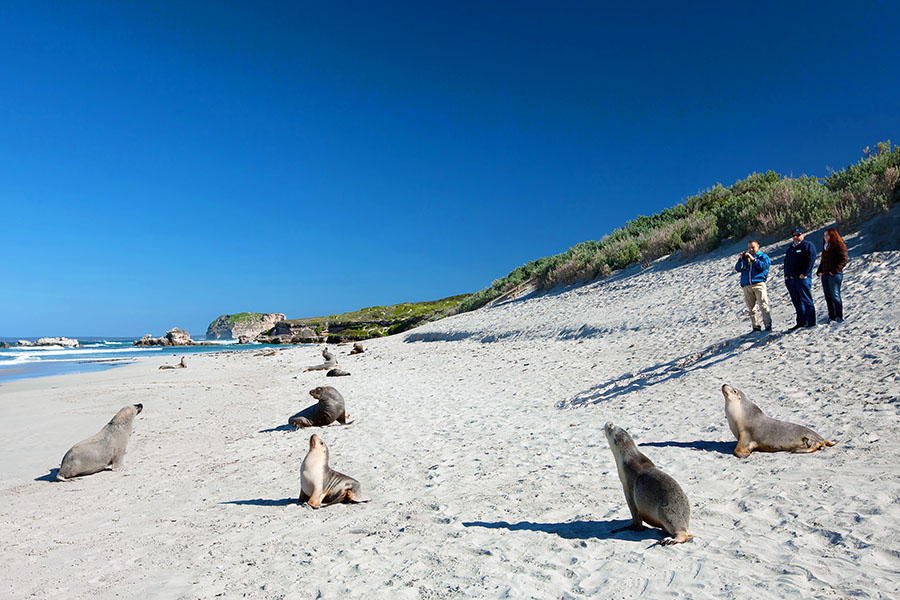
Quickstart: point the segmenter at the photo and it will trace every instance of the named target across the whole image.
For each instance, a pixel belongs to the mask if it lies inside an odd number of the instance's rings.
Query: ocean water
[[[0,383],[20,379],[74,373],[100,371],[131,363],[138,357],[157,357],[170,364],[176,364],[181,356],[187,356],[190,363],[190,355],[228,350],[257,351],[263,346],[255,343],[239,345],[230,340],[214,340],[210,346],[150,347],[137,347],[133,345],[134,338],[78,338],[81,346],[77,348],[65,348],[60,346],[0,348]],[[15,344],[17,339],[0,337],[0,341]],[[38,338],[23,338],[33,342]]]

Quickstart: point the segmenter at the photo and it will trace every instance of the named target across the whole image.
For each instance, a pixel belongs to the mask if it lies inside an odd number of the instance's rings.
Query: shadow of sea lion
[[[222,502],[219,504],[247,505],[262,506],[286,506],[292,504],[296,504],[299,500],[295,497],[290,498],[276,499],[267,499],[261,498],[245,500],[238,500]]]
[[[693,449],[732,455],[735,445],[734,441],[729,442],[721,441],[698,440],[690,442],[667,441],[663,442],[641,442],[638,446],[691,448]]]
[[[34,481],[40,481],[57,482],[57,474],[60,468],[52,468],[48,474],[35,478]]]
[[[294,428],[288,424],[284,424],[279,426],[267,429],[259,430],[258,434],[259,433],[266,433],[282,431],[294,431]]]
[[[633,523],[631,519],[622,520],[596,521],[576,521],[561,523],[538,523],[523,521],[516,523],[509,523],[504,521],[494,522],[484,522],[478,521],[461,523],[466,527],[481,527],[491,529],[507,529],[511,531],[527,530],[554,534],[567,539],[620,539],[630,541],[656,540],[661,538],[662,531],[648,527],[641,531],[636,531],[628,529],[618,530]]]

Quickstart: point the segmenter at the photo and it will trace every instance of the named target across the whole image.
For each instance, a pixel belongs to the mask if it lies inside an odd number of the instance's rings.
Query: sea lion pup
[[[142,411],[142,403],[123,407],[116,414],[97,434],[74,445],[64,456],[56,476],[58,480],[63,481],[72,477],[92,474],[110,468],[116,470],[123,466],[126,447],[131,433],[134,417]]]
[[[328,466],[329,454],[327,446],[317,435],[313,434],[310,439],[308,452],[301,465],[301,479],[299,503],[306,503],[313,508],[342,502],[347,503],[361,503],[366,501],[361,499],[361,488],[359,482],[353,478],[333,470]]]
[[[623,429],[608,422],[605,426],[605,433],[614,457],[629,509],[633,518],[633,524],[616,530],[629,529],[643,530],[642,522],[646,522],[655,527],[663,529],[669,536],[660,541],[661,546],[687,542],[692,536],[688,532],[690,517],[690,503],[685,493],[673,478],[656,467],[652,461],[639,451],[630,435]]]
[[[180,361],[178,365],[161,365],[158,370],[170,369],[185,368],[187,367],[186,358],[185,356],[182,356]]]
[[[336,420],[342,424],[350,424],[349,416],[346,412],[344,399],[334,387],[328,386],[320,386],[309,391],[310,395],[319,402],[290,417],[289,424],[296,429],[315,426],[327,426]]]
[[[306,367],[303,372],[321,370],[329,370],[337,367],[337,361],[333,354],[328,351],[327,347],[322,351],[322,355],[325,360],[322,364]]]
[[[345,371],[338,368],[330,369],[326,374],[327,377],[331,377],[350,376],[351,374]]]
[[[746,458],[753,450],[766,451],[790,451],[794,453],[810,453],[826,446],[834,446],[835,442],[826,440],[814,431],[802,425],[779,420],[769,417],[740,390],[724,383],[722,390],[725,401],[725,411],[729,426],[737,441],[734,452],[737,457]]]
[[[352,349],[349,354],[352,355],[363,353],[365,350],[363,346],[360,342],[355,342]]]

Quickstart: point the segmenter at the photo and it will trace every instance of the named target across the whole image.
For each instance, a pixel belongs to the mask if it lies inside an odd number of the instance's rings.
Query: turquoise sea
[[[81,345],[77,348],[65,348],[60,346],[0,348],[0,383],[13,380],[54,375],[99,371],[130,363],[140,357],[157,357],[173,364],[182,356],[230,350],[243,351],[258,351],[263,345],[255,344],[238,345],[232,340],[217,340],[207,346],[154,347],[133,347],[134,338],[109,338],[87,337],[78,339]],[[17,342],[17,338],[0,338],[0,340],[13,345]],[[33,341],[38,338],[18,338]]]

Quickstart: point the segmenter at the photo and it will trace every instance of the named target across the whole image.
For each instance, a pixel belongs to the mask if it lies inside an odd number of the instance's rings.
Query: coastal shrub
[[[727,187],[720,183],[654,215],[641,215],[597,241],[582,242],[559,254],[531,261],[464,300],[460,306],[461,311],[475,310],[533,277],[540,289],[607,276],[614,271],[639,262],[643,264],[677,251],[687,258],[715,249],[725,239],[752,236],[782,236],[798,225],[810,229],[835,221],[845,229],[888,209],[900,199],[900,149],[886,141],[864,151],[864,157],[856,164],[834,173],[824,180],[813,177],[784,177],[772,171],[751,174]]]

